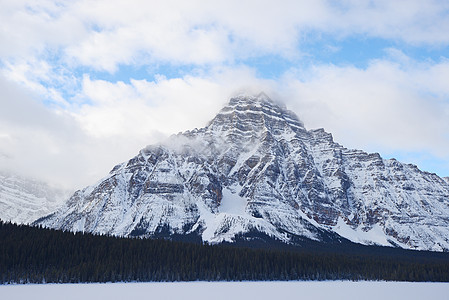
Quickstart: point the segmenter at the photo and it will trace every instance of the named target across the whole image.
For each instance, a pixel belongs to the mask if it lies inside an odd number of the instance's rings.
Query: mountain
[[[6,172],[0,172],[0,220],[13,222],[19,224],[29,224],[36,220],[53,212],[63,204],[63,201],[70,197],[70,192],[63,189],[54,188],[43,182]]]
[[[358,243],[440,251],[449,250],[449,183],[435,174],[421,171],[415,166],[381,158],[379,154],[348,149],[333,141],[332,135],[322,129],[307,130],[295,114],[270,99],[264,93],[257,96],[244,95],[233,98],[206,127],[174,135],[166,143],[145,147],[136,157],[114,167],[108,175],[97,183],[77,192],[55,213],[40,220],[38,224],[60,229],[126,236],[195,236],[210,243],[231,242],[241,239],[271,238],[281,242],[298,244],[306,240],[322,242],[348,239]]]

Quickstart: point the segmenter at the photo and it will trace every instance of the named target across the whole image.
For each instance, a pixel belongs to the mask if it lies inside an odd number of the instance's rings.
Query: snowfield
[[[217,300],[255,299],[259,300],[268,299],[330,299],[334,300],[349,299],[377,300],[382,299],[429,299],[436,300],[449,298],[449,283],[421,283],[399,282],[360,282],[338,281],[312,282],[291,282],[187,282],[165,283],[138,283],[80,284],[4,285],[0,287],[1,299],[31,299],[36,300],[43,299],[47,300],[58,299],[72,300],[103,299],[147,299],[170,300],[174,299]]]

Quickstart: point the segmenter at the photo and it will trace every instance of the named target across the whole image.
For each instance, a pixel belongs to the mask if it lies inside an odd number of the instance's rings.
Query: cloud
[[[288,97],[290,106],[294,108],[309,128],[324,127],[334,134],[335,138],[345,146],[372,151],[392,152],[397,151],[420,152],[424,151],[440,158],[449,159],[447,151],[449,147],[449,88],[441,82],[449,73],[449,63],[444,60],[439,63],[419,63],[406,59],[401,62],[408,61],[405,65],[390,59],[372,60],[367,68],[362,69],[351,66],[318,65],[304,73],[285,75],[286,87],[282,88]]]
[[[5,46],[0,48],[0,56],[13,62],[17,57],[57,55],[64,64],[75,66],[84,66],[98,70],[116,72],[120,65],[145,65],[163,62],[177,65],[188,64],[200,65],[230,63],[238,59],[268,55],[277,55],[290,59],[300,56],[303,51],[301,45],[322,34],[344,37],[358,35],[404,42],[416,45],[448,46],[449,17],[449,5],[443,1],[346,1],[336,4],[332,1],[283,1],[282,5],[274,1],[229,1],[223,2],[197,1],[166,1],[162,2],[144,1],[75,1],[63,3],[43,0],[38,3],[34,1],[5,1],[0,16],[4,28],[0,34],[0,39]]]
[[[79,15],[73,12],[73,7],[69,3],[65,3],[48,0],[43,0],[38,3],[34,1],[24,0],[19,0],[15,1],[2,1],[2,9],[0,12],[0,17],[2,24],[2,31],[0,31],[0,39],[2,46],[0,49],[0,56],[3,58],[13,59],[22,57],[48,53],[47,51],[53,51],[62,47],[66,47],[84,38],[88,29]]]
[[[247,67],[217,69],[207,74],[169,79],[162,77],[155,81],[133,80],[128,84],[121,82],[113,83],[85,78],[83,92],[94,104],[85,105],[76,116],[84,128],[93,135],[104,136],[142,136],[156,131],[166,135],[205,125],[234,93],[241,91],[257,92],[263,90],[272,97],[283,101],[298,114],[308,128],[323,128],[334,134],[337,141],[348,147],[386,153],[401,152],[429,153],[437,158],[448,160],[449,132],[449,89],[444,80],[449,74],[449,62],[443,59],[439,62],[417,62],[396,49],[389,49],[387,58],[374,60],[365,68],[327,64],[313,66],[308,69],[291,70],[278,80],[258,79],[255,70]]]
[[[269,80],[258,78],[255,70],[244,66],[217,68],[208,73],[172,78],[158,77],[155,81],[141,80],[132,80],[128,83],[92,79],[86,75],[82,81],[82,87],[77,97],[84,100],[65,108],[45,106],[15,83],[0,76],[0,87],[3,92],[0,101],[0,161],[2,166],[53,182],[79,188],[94,182],[103,176],[116,164],[131,158],[146,145],[160,142],[171,134],[206,125],[228,100],[232,95],[243,91],[256,92],[263,90],[273,98],[284,101],[304,122],[307,128],[323,127],[334,135],[336,141],[348,147],[384,153],[399,151],[406,153],[428,153],[444,162],[448,161],[449,133],[449,91],[443,80],[432,80],[432,78],[446,78],[449,68],[448,62],[444,60],[438,63],[418,63],[408,59],[396,60],[387,58],[382,60],[373,60],[367,68],[363,69],[350,66],[320,65],[307,69],[293,70],[278,80]],[[419,159],[411,155],[406,158],[418,164]]]
[[[0,72],[5,78],[20,84],[41,97],[46,101],[53,102],[54,105],[65,107],[69,105],[69,100],[65,96],[75,93],[80,81],[67,69],[61,65],[51,63],[43,59],[38,60],[33,58],[19,60],[14,63],[6,62],[4,68]]]
[[[77,97],[86,101],[75,102],[66,107],[46,106],[40,101],[40,94],[35,90],[27,90],[17,83],[0,75],[0,89],[2,93],[0,100],[0,164],[1,168],[71,188],[80,188],[93,183],[107,174],[114,165],[130,159],[141,149],[147,145],[160,142],[172,134],[196,127],[203,127],[228,100],[233,91],[248,88],[240,84],[259,81],[259,86],[267,86],[263,80],[255,80],[253,71],[245,67],[236,70],[222,69],[215,72],[213,76],[186,76],[182,78],[168,79],[161,76],[155,81],[133,80],[128,84],[121,82],[113,83],[102,80],[92,80],[86,75],[82,82],[82,89]]]
[[[43,105],[35,94],[25,91],[22,87],[0,75],[0,89],[2,93],[0,100],[0,168],[69,188],[80,188],[96,181],[107,174],[113,165],[128,159],[137,153],[139,149],[146,145],[146,142],[142,143],[142,139],[133,139],[133,135],[127,139],[112,139],[94,136],[84,130],[77,118],[67,111],[56,108],[50,108]],[[154,139],[147,142],[155,141]]]
[[[363,0],[365,1],[349,0],[336,5],[336,11],[333,15],[332,23],[336,26],[336,32],[340,31],[346,34],[366,34],[370,36],[387,39],[398,40],[412,44],[432,44],[447,45],[449,38],[444,32],[449,28],[449,21],[447,18],[449,11],[449,4],[443,1],[434,0],[428,1],[421,0],[403,1],[390,1],[386,0],[376,1]],[[336,24],[338,19],[339,25]]]
[[[160,75],[155,81],[139,80],[132,80],[128,83],[121,82],[113,83],[102,80],[93,80],[86,76],[83,81],[82,97],[92,101],[80,107],[74,115],[86,131],[95,136],[109,137],[113,136],[134,137],[148,136],[156,132],[167,135],[194,128],[205,126],[226,103],[231,95],[240,90],[274,90],[274,82],[256,78],[254,70],[243,66],[239,68],[218,68],[210,73],[195,76],[190,74],[180,78],[168,79]]]
[[[69,146],[72,142],[80,139],[83,135],[78,129],[78,125],[61,112],[50,110],[41,103],[33,98],[32,93],[26,91],[20,86],[0,75],[0,89],[2,93],[0,100],[0,134],[1,138],[0,149],[0,166],[21,173],[51,181],[61,175],[61,168],[71,163],[70,155],[74,153]],[[60,178],[69,178],[69,172]]]

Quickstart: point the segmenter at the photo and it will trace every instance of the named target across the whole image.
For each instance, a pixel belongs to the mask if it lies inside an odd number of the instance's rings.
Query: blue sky
[[[112,166],[133,156],[145,145],[158,142],[173,133],[205,125],[233,94],[242,92],[255,93],[263,90],[271,97],[283,102],[303,120],[307,128],[324,128],[333,134],[335,140],[346,147],[381,153],[384,158],[394,157],[401,161],[418,165],[420,169],[449,177],[449,1],[354,1],[163,1],[16,1],[1,1],[0,20],[0,87],[3,92],[0,98],[0,167],[60,184],[78,188],[104,177]]]

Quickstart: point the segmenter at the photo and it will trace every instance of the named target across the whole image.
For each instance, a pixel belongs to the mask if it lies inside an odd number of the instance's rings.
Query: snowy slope
[[[42,182],[4,172],[0,172],[0,219],[4,221],[9,221],[20,224],[29,224],[39,218],[49,214],[59,208],[70,195],[68,191],[53,188]]]
[[[288,243],[298,236],[321,241],[326,233],[339,235],[358,243],[392,245],[415,249],[449,250],[449,183],[436,175],[420,171],[416,166],[403,164],[394,160],[384,160],[377,154],[370,154],[357,150],[349,150],[334,142],[331,135],[322,129],[307,131],[296,115],[262,94],[256,97],[243,95],[232,99],[206,127],[172,136],[165,144],[146,147],[134,158],[113,168],[109,175],[96,184],[75,193],[61,210],[39,222],[49,227],[126,236],[130,235],[149,236],[160,234],[197,234],[205,241],[214,243],[234,240],[236,236],[258,232]]]

